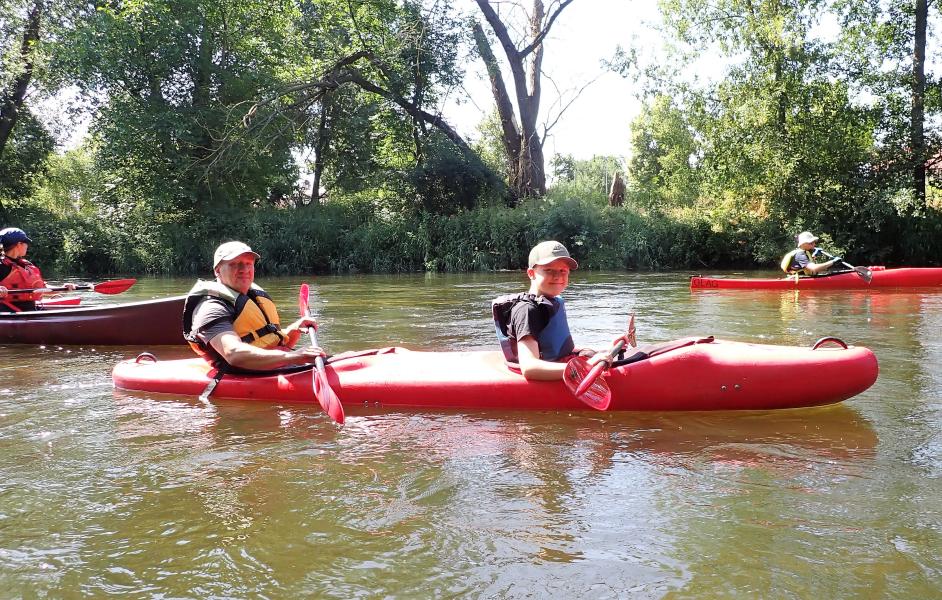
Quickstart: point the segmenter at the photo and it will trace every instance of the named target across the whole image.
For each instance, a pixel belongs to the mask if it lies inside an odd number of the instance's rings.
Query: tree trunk
[[[916,0],[914,43],[913,52],[913,69],[911,83],[911,122],[910,141],[913,164],[913,187],[915,198],[921,207],[926,202],[926,149],[924,133],[926,76],[925,75],[925,59],[927,26],[928,0]]]
[[[522,129],[522,140],[519,182],[520,186],[520,197],[545,196],[545,166],[541,139],[536,130],[540,107],[543,48],[541,40],[532,50],[529,73],[529,95],[519,95]],[[545,13],[542,0],[533,0],[534,9],[531,18],[531,36],[535,41],[539,38]]]
[[[513,105],[500,71],[500,67],[480,24],[474,22],[473,31],[478,49],[484,62],[488,73],[501,127],[502,135],[501,139],[505,154],[505,158],[510,188],[516,192],[518,188],[521,137],[520,130],[513,109]]]
[[[44,0],[35,0],[29,13],[20,48],[20,60],[23,66],[23,71],[12,83],[9,90],[4,90],[0,102],[0,156],[1,156],[16,124],[18,113],[24,102],[26,93],[33,74],[34,64],[34,46],[39,39],[41,18],[44,7]]]
[[[520,118],[519,130],[514,122],[512,104],[493,55],[479,26],[475,29],[475,37],[491,79],[492,87],[500,118],[508,164],[511,168],[510,185],[518,197],[524,198],[544,195],[546,190],[545,165],[543,150],[543,140],[537,131],[541,94],[541,80],[543,53],[542,43],[559,14],[573,0],[561,0],[556,6],[552,14],[546,19],[543,0],[533,0],[530,18],[529,45],[518,50],[507,29],[488,0],[475,0],[502,47],[512,75],[517,110]],[[524,63],[529,59],[528,69]]]
[[[330,130],[329,126],[331,105],[331,94],[324,94],[321,100],[321,107],[318,124],[317,137],[315,145],[315,157],[313,179],[311,194],[311,205],[319,204],[321,197],[320,191],[321,181],[325,163],[325,153],[329,143]]]
[[[190,74],[192,83],[191,104],[198,115],[213,105],[212,80],[214,68],[213,57],[216,50],[205,17],[201,17],[198,32],[199,39],[197,43],[196,54],[192,59]],[[200,163],[213,153],[214,141],[210,123],[206,123],[203,127],[199,137],[199,141],[188,149],[188,153],[196,162]]]

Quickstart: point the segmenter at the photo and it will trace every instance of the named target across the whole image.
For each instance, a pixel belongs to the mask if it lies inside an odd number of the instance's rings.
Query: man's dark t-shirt
[[[804,270],[809,264],[813,264],[807,252],[803,250],[802,251],[796,252],[792,260],[792,268],[795,270]]]
[[[234,308],[224,301],[217,298],[208,297],[199,304],[193,313],[192,331],[202,342],[208,346],[212,340],[222,333],[234,332],[233,324],[235,316]]]

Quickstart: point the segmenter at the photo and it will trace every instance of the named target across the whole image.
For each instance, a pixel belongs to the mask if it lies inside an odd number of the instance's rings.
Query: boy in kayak
[[[184,336],[195,352],[222,370],[265,370],[294,365],[313,363],[316,357],[326,355],[320,348],[292,349],[300,337],[302,328],[317,326],[313,317],[302,317],[284,329],[281,328],[276,307],[266,292],[254,283],[255,260],[261,257],[243,242],[232,241],[219,245],[214,254],[215,281],[198,281],[186,298],[183,318]]]
[[[501,296],[491,303],[498,337],[507,362],[518,365],[522,374],[529,380],[563,380],[567,360],[577,353],[589,358],[589,364],[595,364],[601,360],[608,360],[608,355],[587,348],[576,350],[569,330],[562,293],[568,285],[570,271],[578,268],[578,263],[572,258],[564,245],[556,241],[544,241],[533,248],[529,255],[527,275],[531,282],[528,293]]]
[[[0,260],[0,312],[32,311],[37,309],[36,302],[42,298],[43,292],[16,293],[15,289],[30,289],[47,287],[37,266],[24,258],[32,241],[22,229],[11,227],[0,230],[0,243],[3,249],[3,256]],[[62,286],[69,290],[74,290],[76,285],[69,283]]]
[[[816,242],[820,239],[808,231],[803,231],[797,237],[798,246],[783,257],[780,267],[789,275],[795,274],[813,276],[824,272],[843,259],[835,258],[829,261],[817,264],[812,258],[821,251],[816,248]]]

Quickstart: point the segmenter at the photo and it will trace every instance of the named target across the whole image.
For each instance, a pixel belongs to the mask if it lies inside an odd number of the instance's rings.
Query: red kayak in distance
[[[868,268],[873,277],[869,282],[856,271],[848,271],[811,277],[759,278],[733,278],[693,276],[690,280],[690,289],[695,290],[728,289],[801,290],[813,290],[817,289],[830,290],[885,288],[942,288],[942,268],[895,268],[887,269],[881,266],[872,266]]]
[[[757,410],[806,407],[840,402],[867,390],[876,380],[879,366],[873,353],[865,347],[843,347],[842,341],[826,338],[813,347],[779,346],[710,339],[688,338],[638,347],[628,359],[633,362],[613,367],[604,377],[613,392],[609,410],[654,411],[701,411],[747,409]],[[569,391],[563,381],[529,381],[506,365],[500,351],[424,352],[395,347],[332,357],[326,366],[326,378],[349,414],[382,410],[511,410],[575,411],[592,410]],[[201,358],[161,361],[146,353],[115,365],[112,375],[115,388],[188,396],[200,396],[216,372]],[[234,399],[286,403],[316,403],[310,368],[300,371],[258,375],[225,374],[212,393],[212,399]],[[799,375],[813,371],[827,376],[810,377]]]

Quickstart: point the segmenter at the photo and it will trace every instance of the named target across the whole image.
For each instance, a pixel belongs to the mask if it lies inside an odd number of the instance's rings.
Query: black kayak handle
[[[812,346],[812,350],[815,350],[824,345],[830,343],[836,344],[844,349],[848,348],[847,344],[839,338],[827,336],[828,337],[823,337],[816,341]]]

